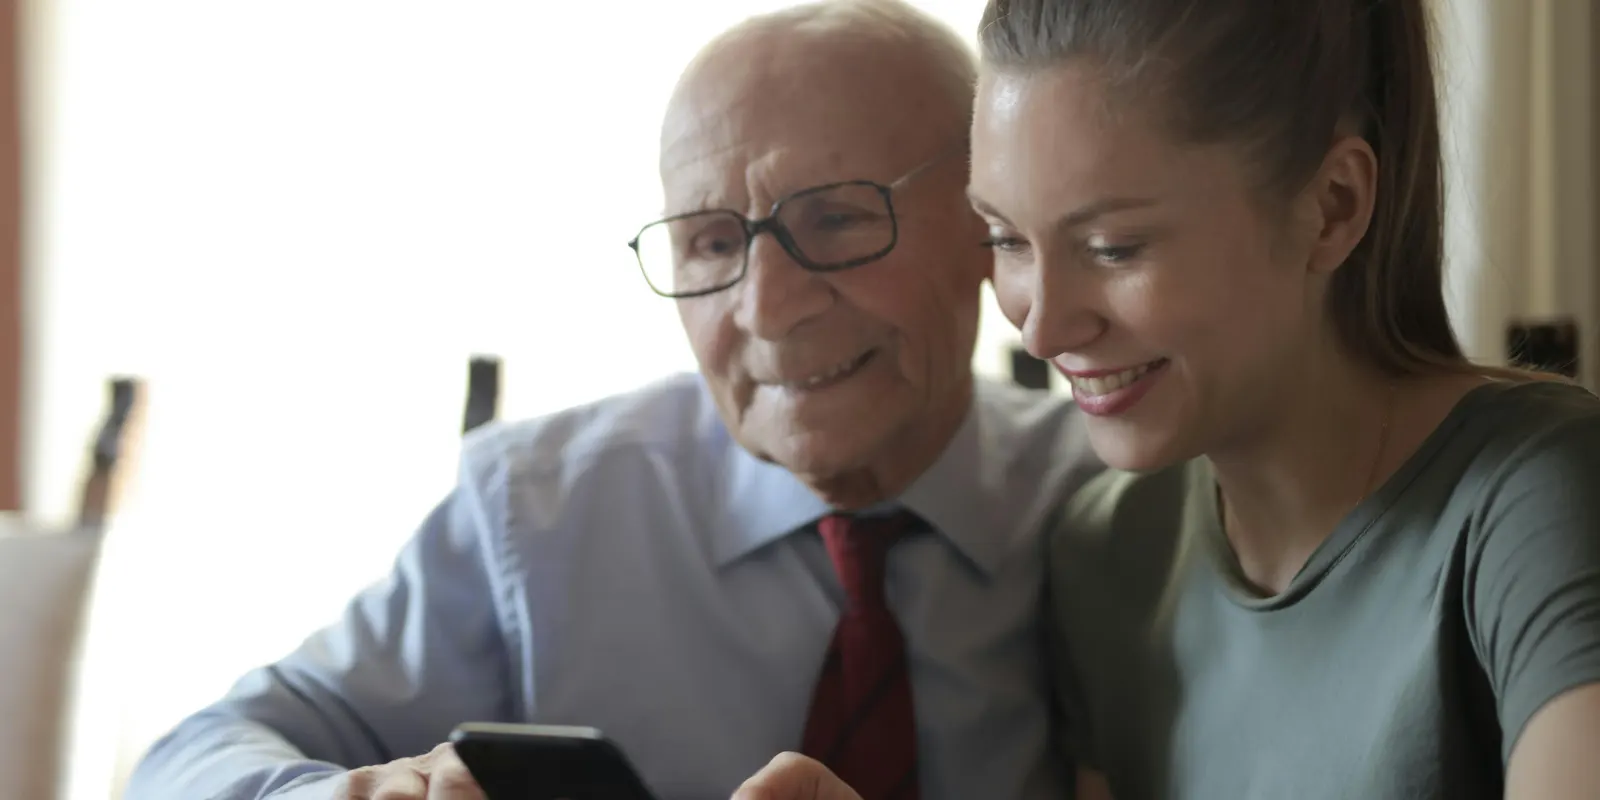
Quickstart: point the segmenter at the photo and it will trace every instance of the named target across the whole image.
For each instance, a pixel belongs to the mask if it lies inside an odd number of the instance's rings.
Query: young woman
[[[998,297],[1030,349],[1069,376],[1100,456],[1117,469],[1083,491],[1062,517],[1051,553],[1056,676],[1081,798],[1315,798],[1600,799],[1600,399],[1569,383],[1469,364],[1453,336],[1442,296],[1440,143],[1424,0],[990,0],[980,34],[984,62],[973,132],[972,204],[990,225]],[[751,783],[750,797],[851,797],[816,765],[788,756]]]

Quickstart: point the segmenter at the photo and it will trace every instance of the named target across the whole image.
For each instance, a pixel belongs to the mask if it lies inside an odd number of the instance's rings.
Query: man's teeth
[[[1074,388],[1085,395],[1096,396],[1107,394],[1129,385],[1153,368],[1154,363],[1149,363],[1113,374],[1095,377],[1070,377],[1069,379]]]
[[[839,378],[860,367],[871,353],[868,353],[830,368],[823,372],[812,376],[804,380],[791,384],[800,388],[814,388]]]

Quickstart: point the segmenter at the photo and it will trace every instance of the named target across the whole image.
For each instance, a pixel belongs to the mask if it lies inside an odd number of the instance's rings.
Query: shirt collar
[[[922,517],[986,576],[994,571],[1025,512],[1008,501],[1003,491],[1005,469],[995,449],[1005,445],[992,435],[992,429],[1005,427],[987,411],[980,394],[975,400],[960,428],[935,463],[904,492],[897,502]],[[801,529],[833,510],[794,475],[779,466],[758,460],[729,438],[725,474],[719,484],[725,512],[714,522],[713,557],[718,567],[727,565]]]

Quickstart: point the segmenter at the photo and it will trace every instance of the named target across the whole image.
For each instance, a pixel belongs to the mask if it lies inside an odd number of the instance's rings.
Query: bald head
[[[770,117],[812,113],[830,121],[870,125],[889,138],[900,138],[899,128],[916,128],[943,138],[963,135],[970,121],[977,63],[971,49],[947,26],[901,0],[821,0],[750,18],[717,36],[702,49],[680,76],[662,128],[663,167],[682,153],[683,138],[701,135],[710,116],[721,124],[731,116]]]

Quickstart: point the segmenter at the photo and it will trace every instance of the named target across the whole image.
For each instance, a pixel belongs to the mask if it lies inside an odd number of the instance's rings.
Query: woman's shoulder
[[[1480,410],[1468,424],[1476,426],[1482,445],[1474,474],[1479,477],[1477,501],[1485,510],[1496,508],[1504,512],[1516,505],[1519,515],[1570,515],[1580,508],[1595,511],[1594,490],[1600,486],[1600,398],[1576,385],[1550,382],[1534,382],[1499,387],[1482,401]]]
[[[1389,524],[1429,530],[1431,539],[1452,543],[1464,536],[1481,544],[1484,537],[1519,538],[1535,518],[1547,514],[1567,515],[1581,503],[1573,494],[1588,494],[1600,481],[1600,398],[1572,383],[1548,381],[1497,381],[1476,386],[1458,397],[1445,418],[1372,500]]]
[[[1600,421],[1600,398],[1579,384],[1562,379],[1531,379],[1515,381],[1494,381],[1479,387],[1469,395],[1482,395],[1480,407],[1526,419],[1559,422],[1579,420]]]
[[[1462,401],[1463,418],[1451,437],[1471,446],[1459,452],[1473,462],[1473,473],[1492,487],[1530,472],[1558,469],[1574,478],[1600,482],[1600,401],[1600,397],[1575,384],[1553,381],[1531,381],[1515,383],[1497,383],[1478,388]]]

